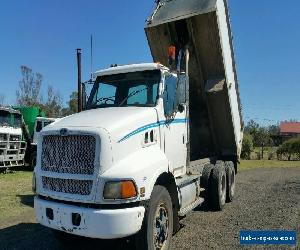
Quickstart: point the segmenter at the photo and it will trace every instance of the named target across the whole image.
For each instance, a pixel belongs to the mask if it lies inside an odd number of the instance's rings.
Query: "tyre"
[[[201,176],[201,182],[200,180],[201,187],[205,189],[207,193],[209,186],[209,179],[212,171],[214,167],[214,165],[212,164],[208,164],[204,166]]]
[[[226,200],[228,202],[232,202],[234,197],[235,192],[235,188],[236,176],[235,170],[233,162],[226,162],[225,164],[225,168],[227,181],[227,185]]]
[[[165,187],[161,186],[155,186],[151,195],[151,198],[146,211],[143,224],[141,231],[137,234],[135,238],[136,242],[136,249],[141,250],[167,250],[169,249],[173,231],[173,215],[172,202],[169,193]]]
[[[221,211],[223,208],[225,204],[226,200],[226,173],[225,169],[224,164],[219,163],[214,166],[211,176],[209,184],[209,191],[210,205],[213,210],[217,211]]]

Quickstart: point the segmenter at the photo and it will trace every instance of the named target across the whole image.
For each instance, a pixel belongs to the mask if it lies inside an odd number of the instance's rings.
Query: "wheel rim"
[[[157,207],[153,224],[153,231],[154,245],[155,249],[165,249],[165,247],[169,237],[169,232],[168,234],[169,228],[169,224],[168,211],[165,205],[166,204],[161,204]]]
[[[226,198],[226,180],[224,174],[221,179],[221,204],[225,204]]]

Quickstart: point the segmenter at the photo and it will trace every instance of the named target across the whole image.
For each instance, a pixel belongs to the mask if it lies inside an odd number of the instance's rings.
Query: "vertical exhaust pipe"
[[[81,112],[82,110],[82,92],[81,75],[81,49],[77,49],[77,71],[78,75],[77,73],[78,81],[78,112]]]

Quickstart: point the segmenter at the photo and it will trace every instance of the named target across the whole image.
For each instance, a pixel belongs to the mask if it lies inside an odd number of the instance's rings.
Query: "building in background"
[[[280,127],[280,137],[282,138],[282,142],[283,142],[294,137],[300,136],[300,122],[281,122]]]

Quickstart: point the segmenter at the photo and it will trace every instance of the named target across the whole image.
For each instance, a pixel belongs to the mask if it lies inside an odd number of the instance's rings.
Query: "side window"
[[[128,96],[130,96],[131,94],[132,96],[128,98],[127,103],[128,104],[146,104],[147,102],[147,86],[145,85],[140,85],[133,87],[129,88],[128,92]],[[138,94],[134,95],[132,95],[134,92],[138,92],[136,91],[141,91]]]
[[[177,78],[171,75],[169,75],[165,77],[165,81],[164,100],[164,107],[165,115],[168,116],[172,115],[175,110],[177,106],[176,90],[177,86]]]
[[[157,100],[158,92],[158,88],[159,84],[157,83],[153,85],[152,93],[152,97],[153,101],[152,99],[152,104],[155,104]]]
[[[51,124],[53,121],[44,121],[44,123],[43,127],[45,127]]]

